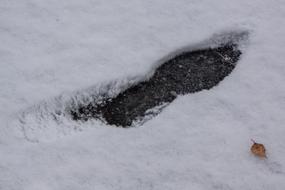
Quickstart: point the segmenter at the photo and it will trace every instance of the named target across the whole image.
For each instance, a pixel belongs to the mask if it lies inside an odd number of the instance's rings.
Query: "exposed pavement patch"
[[[81,105],[69,111],[73,120],[78,120],[85,121],[94,118],[103,119],[107,124],[125,127],[129,127],[136,121],[141,120],[147,115],[151,114],[155,115],[159,112],[148,112],[153,108],[172,102],[178,95],[197,92],[205,89],[209,89],[215,86],[227,76],[231,73],[240,57],[241,52],[238,48],[238,44],[233,42],[232,41],[215,48],[209,48],[186,52],[184,52],[167,61],[158,67],[152,77],[145,81],[140,82],[123,91],[113,98],[108,98],[99,103],[95,102],[92,102],[87,105]]]

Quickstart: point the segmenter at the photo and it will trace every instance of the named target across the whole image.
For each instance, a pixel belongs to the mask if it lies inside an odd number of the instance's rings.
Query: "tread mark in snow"
[[[73,120],[79,121],[77,120],[85,121],[92,118],[102,119],[109,124],[118,126],[127,127],[131,126],[135,122],[142,120],[146,117],[150,115],[154,116],[166,105],[174,100],[179,95],[198,92],[204,89],[209,89],[215,86],[227,76],[231,73],[240,57],[241,52],[238,48],[238,44],[230,41],[229,43],[223,44],[215,48],[209,48],[181,53],[158,67],[152,77],[145,81],[140,82],[123,91],[113,98],[108,98],[102,102],[99,103],[95,102],[90,103],[87,105],[80,105],[69,110]],[[156,107],[158,107],[159,111],[148,111]]]

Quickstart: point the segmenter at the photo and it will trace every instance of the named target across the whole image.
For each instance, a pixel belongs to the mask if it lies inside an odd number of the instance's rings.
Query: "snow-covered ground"
[[[119,0],[0,0],[0,186],[0,190],[90,190],[179,189],[234,189],[279,190],[285,188],[285,55],[284,51],[285,39],[285,0],[215,0]],[[78,124],[67,119],[56,123],[53,118],[44,114],[54,112],[71,99],[88,94],[110,84],[112,88],[147,75],[162,57],[182,47],[194,46],[218,34],[228,31],[248,31],[250,40],[243,49],[243,55],[233,73],[213,89],[180,97],[163,110],[161,114],[139,127],[125,129],[107,126],[97,121]],[[252,156],[249,151],[251,138],[264,144],[267,148],[268,158],[264,160]],[[25,129],[30,129],[29,135],[25,133]]]

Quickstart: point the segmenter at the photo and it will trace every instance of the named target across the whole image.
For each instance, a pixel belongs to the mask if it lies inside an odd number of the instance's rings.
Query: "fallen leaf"
[[[266,150],[264,145],[262,144],[257,143],[253,140],[252,139],[253,145],[251,147],[251,151],[254,155],[259,157],[266,158]]]

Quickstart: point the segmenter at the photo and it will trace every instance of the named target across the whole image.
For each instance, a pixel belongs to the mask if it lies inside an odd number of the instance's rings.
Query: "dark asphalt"
[[[209,89],[215,86],[227,76],[231,73],[240,57],[241,52],[238,48],[238,45],[233,43],[228,43],[216,48],[211,48],[205,49],[182,53],[179,55],[159,66],[152,77],[148,81],[144,81],[137,84],[120,93],[117,97],[111,99],[107,99],[103,103],[99,104],[95,102],[77,107],[70,111],[71,115],[74,120],[80,120],[85,121],[91,118],[96,118],[103,119],[107,124],[125,127],[131,126],[133,122],[145,116],[147,110],[163,104],[164,103],[170,103],[179,95],[198,92],[204,89]]]

